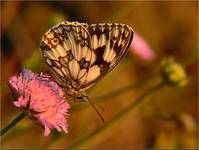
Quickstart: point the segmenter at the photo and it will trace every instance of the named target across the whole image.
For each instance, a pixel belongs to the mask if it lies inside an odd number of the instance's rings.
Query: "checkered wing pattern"
[[[72,93],[70,90],[74,89],[77,91],[84,91],[95,84],[101,79],[116,66],[127,51],[128,47],[129,47],[133,37],[133,32],[132,28],[126,25],[117,23],[111,23],[95,24],[89,25],[85,23],[72,22],[64,21],[51,29],[43,36],[40,48],[46,63],[50,67],[53,72],[55,78],[59,85],[63,87]]]

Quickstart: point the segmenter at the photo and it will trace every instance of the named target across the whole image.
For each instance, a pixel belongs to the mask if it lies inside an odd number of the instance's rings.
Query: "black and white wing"
[[[54,74],[54,76],[57,81],[59,85],[69,90],[74,89],[78,91],[83,91],[92,86],[99,80],[101,79],[116,66],[121,59],[127,51],[128,47],[129,47],[133,37],[133,32],[132,28],[126,25],[122,24],[115,23],[111,24],[98,24],[88,25],[84,23],[72,22],[65,21],[59,24],[51,29],[43,36],[41,44],[41,50],[46,63],[50,67]]]
[[[89,26],[84,25],[87,29],[91,37],[91,43],[92,61],[90,65],[90,67],[86,76],[85,77],[85,82],[81,85],[81,89],[86,89],[90,87],[96,83],[97,81],[101,79],[116,66],[127,51],[132,41],[133,37],[133,29],[130,27],[126,25],[117,23],[105,23],[101,24],[93,24]]]
[[[84,77],[88,71],[90,66],[90,62],[92,59],[92,53],[90,47],[91,47],[90,38],[91,40],[90,35],[85,27],[81,24],[77,22],[70,22],[66,21],[59,24],[51,29],[47,32],[45,34],[42,39],[41,46],[40,44],[41,51],[45,60],[46,64],[50,67],[54,74],[54,76],[59,85],[67,89],[71,89],[71,86],[78,89],[79,86],[80,88],[81,83],[84,82]]]

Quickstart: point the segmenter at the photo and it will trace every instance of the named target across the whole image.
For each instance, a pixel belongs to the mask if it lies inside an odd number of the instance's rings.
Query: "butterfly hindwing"
[[[99,80],[101,79],[116,66],[121,59],[127,51],[128,47],[129,47],[133,37],[133,32],[132,28],[128,26],[123,24],[113,23],[106,23],[108,24],[102,23],[104,24],[93,24],[87,27],[88,30],[91,37],[91,41],[92,59],[91,65],[86,79],[84,83],[81,87],[82,88],[87,88],[93,85]]]

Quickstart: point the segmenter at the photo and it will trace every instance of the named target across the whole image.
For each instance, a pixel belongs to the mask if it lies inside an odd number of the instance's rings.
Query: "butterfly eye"
[[[76,99],[80,101],[84,100],[83,99],[83,97],[82,96],[78,96]]]
[[[55,37],[52,41],[53,46],[54,45],[57,45],[59,42],[60,41],[56,38]]]

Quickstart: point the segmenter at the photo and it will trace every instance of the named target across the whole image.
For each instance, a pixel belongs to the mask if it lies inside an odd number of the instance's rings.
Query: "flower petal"
[[[21,107],[26,109],[30,111],[31,117],[35,118],[39,123],[45,127],[44,135],[47,136],[50,134],[50,129],[56,128],[60,133],[63,129],[67,134],[67,126],[68,128],[66,117],[68,116],[67,114],[68,110],[70,107],[69,102],[65,101],[64,94],[62,90],[57,84],[56,82],[50,80],[49,76],[47,75],[34,73],[30,70],[24,69],[20,75],[19,77],[15,76],[12,76],[9,81],[10,84],[19,94],[20,95],[16,102],[15,100],[13,104],[17,107]]]
[[[131,44],[131,48],[132,48],[131,52],[136,55],[142,59],[146,61],[152,61],[155,57],[154,51],[151,48],[145,39],[137,33],[135,33],[134,39],[132,43]]]

